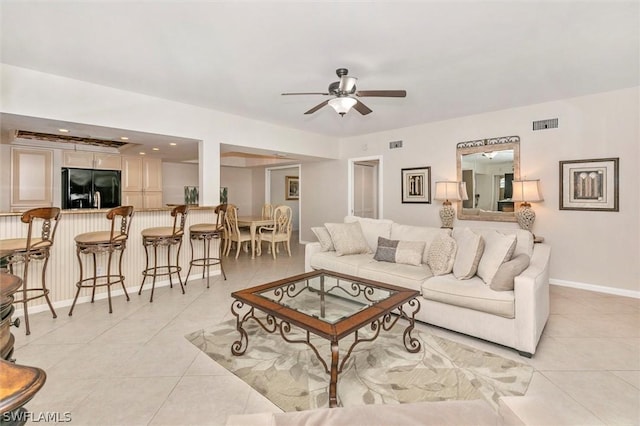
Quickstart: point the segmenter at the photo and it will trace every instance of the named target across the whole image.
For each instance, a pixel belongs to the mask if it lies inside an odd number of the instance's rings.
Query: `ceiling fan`
[[[406,97],[406,90],[357,90],[356,85],[357,78],[348,75],[348,69],[344,68],[337,68],[336,73],[340,80],[330,84],[327,92],[311,92],[289,93],[282,93],[282,95],[317,95],[334,96],[334,98],[326,100],[307,111],[303,114],[312,114],[327,105],[331,106],[339,115],[344,116],[352,107],[362,115],[366,115],[372,112],[372,110],[353,96],[362,97]]]

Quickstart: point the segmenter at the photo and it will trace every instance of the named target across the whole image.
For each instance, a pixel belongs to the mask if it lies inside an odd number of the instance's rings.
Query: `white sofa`
[[[378,220],[347,216],[344,223],[358,222],[371,253],[339,255],[336,251],[325,251],[319,242],[308,243],[305,248],[305,271],[324,269],[410,288],[419,291],[421,307],[416,316],[417,320],[513,348],[523,356],[530,357],[534,354],[549,315],[549,271],[550,247],[545,244],[534,244],[531,232],[518,229],[495,229],[485,228],[471,229],[473,233],[490,239],[497,232],[501,235],[515,235],[516,241],[511,257],[525,255],[529,257],[529,266],[513,279],[513,290],[495,291],[477,275],[467,279],[458,279],[451,273],[435,276],[428,265],[427,256],[433,243],[444,234],[455,237],[467,231],[464,227],[446,229],[398,224],[389,220]],[[423,260],[417,265],[374,260],[379,237],[399,241],[425,241]],[[461,256],[464,251],[461,246],[456,249]]]

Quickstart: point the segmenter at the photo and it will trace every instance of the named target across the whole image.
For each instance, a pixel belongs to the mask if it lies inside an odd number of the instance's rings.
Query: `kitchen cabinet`
[[[122,156],[122,205],[131,205],[137,208],[155,208],[163,206],[162,191],[162,163],[161,159],[146,158],[138,156]]]
[[[26,210],[30,208],[52,206],[53,192],[53,151],[44,149],[24,148],[12,147],[11,152],[11,200],[10,202],[12,210]]]
[[[95,152],[64,150],[63,153],[63,167],[96,169],[111,170],[121,170],[121,156],[117,154],[112,154]]]

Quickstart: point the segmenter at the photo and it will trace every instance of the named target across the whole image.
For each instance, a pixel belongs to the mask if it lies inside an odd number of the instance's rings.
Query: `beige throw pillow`
[[[337,256],[356,254],[369,253],[371,252],[362,232],[361,225],[357,222],[351,223],[326,223],[325,226],[331,236],[336,252]]]
[[[490,285],[499,267],[505,262],[509,261],[515,249],[516,243],[516,236],[512,234],[510,235],[505,235],[493,230],[484,234],[485,248],[478,267],[477,273],[487,285]]]
[[[446,275],[452,271],[456,253],[456,241],[451,237],[447,235],[440,235],[433,241],[428,250],[427,263],[434,276],[441,275]]]
[[[311,230],[315,234],[317,239],[321,246],[321,250],[324,252],[329,251],[336,251],[334,246],[330,235],[326,227],[312,227]]]
[[[490,287],[492,290],[499,291],[509,291],[514,289],[514,281],[516,276],[520,275],[523,271],[527,269],[530,263],[530,257],[524,254],[522,254],[515,257],[509,261],[502,264],[498,269],[491,282]]]
[[[482,237],[472,231],[468,227],[462,230],[454,233],[454,239],[456,240],[457,250],[453,267],[453,274],[458,279],[464,280],[472,278],[476,274],[480,260],[484,251],[484,241]]]

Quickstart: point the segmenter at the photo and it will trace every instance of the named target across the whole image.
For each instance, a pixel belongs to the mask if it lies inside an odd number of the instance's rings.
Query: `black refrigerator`
[[[111,208],[121,206],[121,172],[117,170],[103,170],[68,168],[62,168],[62,209],[88,209],[97,208],[96,197],[96,193],[99,193],[100,203],[100,208]]]

